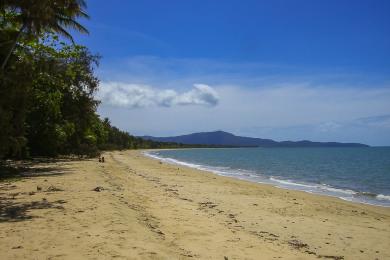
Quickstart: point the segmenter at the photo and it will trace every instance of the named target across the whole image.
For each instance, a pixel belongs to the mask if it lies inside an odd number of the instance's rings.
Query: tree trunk
[[[7,65],[9,59],[14,50],[19,39],[21,35],[23,30],[25,27],[24,23],[23,25],[20,29],[15,40],[14,41],[11,48],[10,49],[7,55],[2,63],[1,68],[1,70],[4,70],[6,65]]]

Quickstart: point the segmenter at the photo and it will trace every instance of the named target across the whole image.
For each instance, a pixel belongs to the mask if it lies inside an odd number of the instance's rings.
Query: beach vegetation
[[[95,73],[101,56],[91,53],[87,47],[75,44],[71,35],[66,29],[75,29],[86,34],[88,30],[75,20],[81,17],[87,18],[85,1],[77,0],[58,1],[46,0],[23,0],[15,1],[7,0],[0,3],[0,59],[1,63],[0,80],[0,158],[25,158],[31,156],[54,156],[63,155],[92,156],[97,155],[101,150],[180,147],[184,145],[150,141],[135,137],[111,125],[110,120],[100,118],[96,111],[99,104],[96,96],[99,86],[99,80]]]

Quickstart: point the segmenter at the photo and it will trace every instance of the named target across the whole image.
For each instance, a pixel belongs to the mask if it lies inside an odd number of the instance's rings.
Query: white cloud
[[[342,128],[342,124],[333,121],[329,121],[329,122],[320,123],[318,126],[318,130],[322,132],[332,132],[337,131],[341,126]]]
[[[354,120],[351,124],[357,125],[359,126],[378,127],[386,128],[389,129],[390,127],[390,115],[379,115],[381,116],[376,116],[361,118]]]
[[[172,89],[166,89],[162,90],[151,87],[147,85],[133,84],[129,84],[117,82],[103,82],[97,96],[103,104],[115,107],[134,108],[159,106],[168,107],[184,105],[216,106],[219,101],[219,97],[216,91],[210,86],[203,84],[194,84],[192,89],[186,92],[180,93]]]
[[[388,117],[375,117],[379,115],[388,115],[390,108],[390,87],[369,87],[365,88],[343,87],[333,88],[302,83],[300,84],[279,84],[266,87],[249,88],[244,86],[213,85],[213,90],[218,92],[218,105],[211,110],[204,106],[179,106],[179,104],[197,103],[206,102],[207,98],[203,98],[198,92],[202,93],[207,92],[198,87],[188,91],[153,91],[153,98],[139,99],[146,103],[148,99],[151,105],[145,105],[142,111],[111,106],[105,101],[99,109],[99,113],[110,118],[113,124],[136,135],[143,135],[166,136],[213,130],[223,130],[232,132],[239,135],[243,135],[281,140],[295,140],[308,139],[318,141],[333,141],[360,142],[379,145],[390,144],[390,137],[387,125]],[[173,104],[177,105],[167,109],[160,109],[160,106],[168,106]],[[154,97],[157,92],[160,99]],[[355,121],[356,118],[364,118],[359,120]]]
[[[162,58],[152,56],[144,57],[139,56],[110,61],[100,68],[99,73],[104,82],[100,96],[103,102],[99,109],[99,113],[110,118],[113,124],[136,135],[145,135],[166,136],[219,129],[233,132],[237,134],[281,140],[293,140],[308,139],[320,141],[335,141],[358,142],[381,145],[390,144],[389,125],[388,117],[376,117],[380,115],[390,115],[390,84],[387,76],[352,72],[342,68],[320,69],[270,64],[225,61],[221,60]],[[190,86],[195,82],[204,82],[213,87],[198,85],[186,89],[182,86]],[[143,107],[142,111],[128,108]],[[130,82],[135,84],[112,83],[114,82]],[[161,109],[161,107],[170,107],[170,109]]]

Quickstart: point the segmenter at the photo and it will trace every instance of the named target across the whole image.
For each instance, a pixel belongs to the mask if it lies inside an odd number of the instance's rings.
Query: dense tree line
[[[100,57],[91,53],[86,47],[74,44],[72,36],[65,30],[70,27],[86,33],[88,31],[75,20],[79,17],[88,17],[84,10],[86,2],[79,0],[0,0],[0,58],[1,62],[0,81],[0,158],[19,158],[38,155],[51,156],[70,154],[83,155],[96,155],[100,150],[109,149],[127,149],[148,148],[181,147],[179,144],[148,141],[135,137],[111,125],[108,119],[101,119],[96,112],[99,102],[94,98],[99,85],[99,79],[94,75],[94,70],[98,64]],[[61,40],[64,36],[72,41],[69,45]]]

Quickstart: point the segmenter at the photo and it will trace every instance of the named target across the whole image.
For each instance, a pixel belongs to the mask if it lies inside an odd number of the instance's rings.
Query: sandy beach
[[[372,206],[348,202],[335,198],[276,188],[269,185],[258,184],[215,175],[211,173],[164,163],[146,157],[139,151],[105,152],[106,163],[98,163],[97,159],[83,160],[62,160],[36,164],[28,176],[17,180],[5,180],[0,183],[0,259],[222,259],[390,259],[390,208]]]

